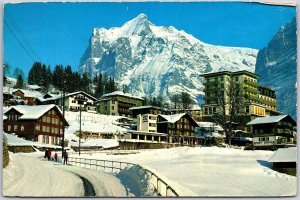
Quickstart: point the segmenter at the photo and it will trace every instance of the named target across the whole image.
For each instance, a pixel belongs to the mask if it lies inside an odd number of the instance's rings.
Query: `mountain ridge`
[[[249,48],[216,46],[205,43],[182,30],[178,30],[172,26],[167,27],[157,26],[150,22],[145,14],[140,14],[135,18],[125,23],[120,27],[114,27],[109,29],[99,28],[94,28],[93,33],[88,46],[80,61],[79,73],[88,72],[92,74],[101,72],[114,77],[117,82],[121,85],[127,85],[131,89],[131,93],[141,96],[162,96],[168,98],[172,95],[184,91],[189,93],[195,102],[201,104],[201,98],[203,95],[203,84],[200,75],[206,73],[227,70],[231,71],[246,70],[254,72],[255,68],[256,57],[258,50]]]

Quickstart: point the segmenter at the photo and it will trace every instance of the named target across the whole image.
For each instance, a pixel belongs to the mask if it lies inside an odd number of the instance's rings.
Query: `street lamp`
[[[87,101],[84,96],[76,96],[75,99],[80,106],[80,122],[79,126],[80,124],[79,131],[79,155],[80,157],[81,142],[82,131],[81,128],[81,119],[82,113],[81,115],[82,109],[82,104],[83,106],[86,101]]]

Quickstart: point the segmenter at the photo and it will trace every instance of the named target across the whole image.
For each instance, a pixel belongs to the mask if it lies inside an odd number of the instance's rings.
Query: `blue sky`
[[[6,4],[4,8],[4,62],[10,65],[12,69],[16,67],[22,68],[26,76],[35,59],[34,57],[38,57],[39,61],[54,68],[56,64],[71,65],[74,71],[78,69],[79,61],[85,50],[86,49],[94,27],[100,27],[109,28],[121,25],[141,13],[145,13],[153,24],[161,26],[173,26],[178,29],[183,30],[204,42],[217,45],[245,47],[260,49],[266,46],[271,39],[281,26],[288,22],[296,15],[296,11],[295,7],[287,7],[266,5],[255,3],[227,2],[209,3],[208,2],[172,3],[147,2],[141,3],[126,3],[34,3]],[[29,47],[36,55],[29,56],[27,52]]]

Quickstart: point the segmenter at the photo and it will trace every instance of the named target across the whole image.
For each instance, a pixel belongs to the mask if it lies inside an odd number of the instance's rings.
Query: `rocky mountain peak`
[[[246,48],[216,46],[204,43],[183,30],[179,30],[172,26],[156,26],[150,22],[145,14],[141,14],[120,26],[108,29],[100,28],[95,28],[91,38],[90,43],[82,57],[80,62],[79,73],[88,72],[92,75],[101,72],[114,77],[121,87],[123,85],[130,87],[130,93],[142,96],[162,96],[168,98],[175,93],[188,92],[196,102],[201,99],[203,84],[199,74],[226,70],[231,71],[246,70],[254,72],[257,50]]]

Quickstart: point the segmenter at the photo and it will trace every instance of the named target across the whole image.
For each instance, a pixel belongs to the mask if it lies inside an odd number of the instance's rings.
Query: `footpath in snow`
[[[42,159],[42,154],[32,153],[33,154],[18,153],[16,154],[10,153],[10,162],[8,166],[3,169],[3,196],[36,197],[84,197],[84,185],[81,176],[91,183],[94,189],[96,197],[107,197],[112,196],[125,197],[127,194],[125,187],[121,184],[119,179],[112,175],[92,170],[71,166],[62,165],[61,163],[56,163]]]

